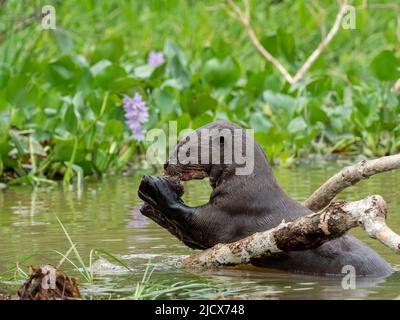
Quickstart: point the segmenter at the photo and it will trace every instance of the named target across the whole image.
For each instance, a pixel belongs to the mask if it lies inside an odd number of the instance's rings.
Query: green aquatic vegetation
[[[400,95],[390,89],[400,76],[399,44],[397,32],[396,10],[363,8],[356,3],[357,30],[341,30],[301,82],[291,86],[255,51],[240,24],[228,17],[224,6],[214,1],[109,1],[100,5],[90,1],[64,1],[56,6],[59,24],[55,30],[42,30],[38,20],[20,27],[20,21],[34,12],[34,5],[21,5],[20,1],[10,0],[0,7],[0,176],[2,181],[12,184],[51,185],[53,180],[63,180],[65,186],[75,182],[79,187],[87,175],[99,176],[124,170],[128,165],[142,161],[149,142],[141,141],[141,132],[154,128],[167,129],[169,120],[177,120],[179,129],[196,128],[216,119],[226,118],[243,126],[254,128],[256,138],[274,163],[289,165],[295,160],[312,154],[349,153],[379,156],[398,152],[400,147]],[[252,1],[253,24],[261,43],[293,73],[317,45],[325,28],[330,25],[337,10],[337,3],[321,0],[322,13],[327,22],[323,25],[310,14],[308,1]],[[123,97],[134,97],[135,93],[139,94],[148,107],[148,120],[139,127],[131,119],[126,124]],[[136,130],[132,135],[129,125]]]
[[[141,280],[137,282],[133,294],[127,296],[125,299],[158,299],[163,297],[180,296],[185,296],[193,298],[206,298],[212,295],[221,294],[232,294],[236,290],[228,289],[221,289],[217,284],[199,276],[194,280],[174,282],[168,281],[156,281],[152,279],[155,269],[149,260]],[[91,249],[88,263],[85,263],[81,255],[78,251],[67,230],[57,216],[57,219],[68,241],[71,246],[65,254],[57,251],[62,257],[57,267],[60,267],[65,261],[69,262],[85,281],[87,283],[95,283],[95,278],[93,272],[94,255],[100,255],[106,257],[120,266],[124,267],[132,276],[134,272],[125,262],[109,252],[99,249]],[[68,257],[73,251],[77,263]]]
[[[13,266],[4,271],[0,273],[0,282],[5,284],[12,285],[18,285],[22,283],[23,281],[27,279],[28,275],[21,266],[23,264],[29,261],[34,257],[40,255],[36,253],[33,254],[30,254],[16,262]]]
[[[181,281],[176,282],[163,280],[161,281],[153,279],[155,268],[149,259],[141,280],[136,282],[136,284],[132,281],[133,293],[126,296],[122,299],[136,299],[134,300],[169,298],[179,298],[185,297],[195,299],[205,299],[217,295],[225,295],[234,293],[235,290],[222,288],[216,283],[207,279],[197,275],[195,280]],[[80,278],[82,288],[89,284],[96,285],[96,281],[102,280],[93,273],[95,258],[104,257],[127,270],[129,278],[135,276],[135,271],[125,262],[111,253],[101,249],[91,249],[89,255],[88,261],[86,261],[78,250],[68,231],[59,218],[56,217],[59,224],[70,246],[68,250],[64,253],[57,250],[50,251],[62,256],[55,267],[60,268],[67,262],[71,265]],[[29,262],[35,257],[42,256],[44,252],[31,254],[24,257],[13,266],[0,274],[0,282],[14,288],[16,288],[24,282],[29,276],[22,266]],[[96,298],[89,293],[88,298]]]
[[[200,276],[192,274],[192,276],[197,278],[195,280],[181,281],[176,282],[170,281],[158,281],[151,279],[156,268],[151,266],[151,261],[149,261],[141,281],[137,282],[135,291],[123,299],[130,299],[141,300],[148,299],[152,300],[157,299],[176,298],[207,299],[218,295],[223,296],[232,295],[239,290],[222,288],[215,282]]]
[[[106,257],[120,266],[124,268],[129,272],[133,270],[123,261],[111,253],[101,249],[90,249],[89,258],[86,263],[85,260],[77,249],[76,246],[66,228],[58,217],[56,218],[70,246],[68,250],[64,253],[57,250],[54,250],[49,253],[56,253],[61,256],[61,257],[56,266],[57,268],[61,268],[65,262],[70,263],[73,268],[86,283],[94,283],[95,279],[92,267],[96,257]],[[15,265],[0,274],[0,281],[4,283],[20,284],[22,282],[27,279],[28,275],[21,266],[22,265],[32,260],[33,257],[43,256],[47,252],[41,252],[39,253],[33,253],[16,262]],[[69,256],[73,253],[73,257]]]
[[[54,251],[63,257],[58,264],[56,268],[60,268],[65,261],[69,262],[87,283],[93,283],[95,279],[92,268],[95,256],[99,256],[102,255],[117,263],[119,265],[125,268],[131,272],[132,270],[126,263],[112,254],[104,250],[100,249],[91,249],[89,255],[89,261],[86,263],[76,247],[76,245],[71,238],[67,230],[58,217],[56,217],[59,224],[70,245],[70,247],[66,253],[64,254],[56,250]],[[74,255],[76,262],[69,258],[70,253],[74,253]]]

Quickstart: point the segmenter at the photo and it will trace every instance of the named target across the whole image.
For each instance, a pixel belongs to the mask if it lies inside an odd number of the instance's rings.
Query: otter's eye
[[[190,139],[190,137],[188,135],[185,140],[187,143]]]
[[[222,136],[220,136],[219,141],[220,139],[220,144],[224,144],[224,137]]]
[[[186,152],[186,157],[190,157],[190,150],[189,148]]]

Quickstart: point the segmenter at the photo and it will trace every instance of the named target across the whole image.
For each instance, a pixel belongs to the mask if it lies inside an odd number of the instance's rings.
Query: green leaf
[[[316,128],[313,128],[307,132],[306,131],[296,134],[295,138],[294,136],[294,141],[297,147],[299,147],[299,148],[305,145],[309,145],[313,139],[317,136],[320,131]]]
[[[0,143],[0,157],[3,156],[9,155],[7,154],[14,148],[7,142],[2,142],[4,143]]]
[[[78,116],[74,106],[73,105],[69,105],[67,109],[64,117],[64,121],[66,130],[73,134],[74,134],[77,132],[78,126]]]
[[[184,52],[173,42],[169,39],[167,39],[165,43],[164,49],[163,51],[168,59],[173,59],[171,58],[177,57],[179,60],[181,64],[186,65],[187,63],[187,58]]]
[[[371,70],[378,79],[382,81],[394,81],[400,77],[400,70],[399,72],[400,65],[400,61],[396,57],[394,51],[384,50],[377,55],[372,61],[370,65]]]
[[[0,67],[0,89],[5,88],[10,77],[10,73],[8,69],[8,68],[4,67]]]
[[[207,113],[196,118],[192,121],[192,125],[193,129],[196,129],[205,125],[214,120],[214,117]]]
[[[118,62],[124,52],[124,42],[122,36],[111,36],[105,39],[104,39],[97,43],[94,50],[91,55],[91,59],[93,63],[95,63],[103,59],[109,60],[113,62]]]
[[[264,90],[268,89],[268,85],[267,81],[268,75],[266,72],[261,72],[257,73],[253,73],[249,74],[245,88],[246,92],[252,92],[255,97],[259,96]]]
[[[188,90],[181,93],[181,103],[183,111],[188,112],[192,117],[196,117],[208,111],[214,111],[217,105],[217,101],[210,96],[207,92],[195,92]]]
[[[156,106],[160,111],[162,113],[169,114],[179,109],[179,105],[176,101],[175,97],[171,92],[166,90],[167,89],[158,89],[158,88],[154,90],[153,95],[154,101]]]
[[[98,171],[102,173],[106,171],[107,170],[109,161],[108,160],[107,154],[101,150],[97,150],[95,153],[95,159],[94,164]]]
[[[214,87],[219,88],[224,88],[233,86],[236,83],[240,76],[240,67],[236,60],[229,56],[222,60],[215,58],[208,60],[204,66],[202,70],[202,75],[205,81]]]
[[[83,70],[74,58],[70,56],[62,56],[48,65],[47,70],[48,78],[51,84],[66,91],[70,88],[76,87],[79,81],[83,75]]]
[[[167,71],[169,75],[172,79],[176,79],[179,83],[181,87],[187,87],[189,84],[190,80],[190,76],[189,72],[185,66],[180,59],[176,56],[175,56],[168,60],[168,66]]]
[[[91,109],[96,116],[99,116],[101,112],[101,110],[103,98],[99,93],[98,91],[92,91],[87,94],[85,98],[86,104],[90,106]]]
[[[314,125],[315,124],[319,122],[323,123],[329,121],[329,118],[327,114],[321,107],[322,102],[321,102],[317,100],[311,100],[308,106],[309,122]]]
[[[188,113],[184,113],[178,118],[177,119],[177,129],[178,133],[185,129],[189,128],[190,126],[191,117]]]
[[[163,51],[167,59],[166,70],[167,74],[171,79],[168,80],[175,80],[179,85],[179,86],[183,88],[188,86],[190,82],[190,73],[187,67],[188,62],[185,53],[174,43],[171,40],[167,39],[165,43],[164,49]],[[159,68],[161,69],[157,72],[161,72],[163,68]]]
[[[269,35],[263,36],[261,39],[261,43],[272,55],[276,56],[278,52],[278,36],[275,34],[271,34]]]
[[[229,106],[228,112],[234,114],[232,115],[238,119],[248,119],[248,114],[249,116],[250,110],[249,105],[251,105],[253,100],[252,101],[253,97],[249,94],[244,94],[244,95],[236,97],[230,101]]]
[[[308,83],[307,87],[308,91],[312,93],[315,96],[319,96],[330,90],[332,90],[332,81],[330,77],[318,77]]]
[[[119,139],[122,137],[123,129],[123,124],[118,120],[113,119],[107,121],[104,128],[104,132],[105,136],[111,138],[112,140]]]
[[[279,93],[275,93],[271,91],[265,91],[263,94],[263,98],[270,108],[275,117],[279,117],[283,124],[287,124],[292,117],[296,110],[296,106],[299,102],[300,99],[295,99],[288,95]]]
[[[231,53],[232,48],[231,44],[226,41],[223,37],[215,37],[209,49],[212,49],[212,52],[213,56],[220,58],[223,58],[227,56]]]
[[[285,138],[281,132],[277,132],[276,130],[271,130],[267,133],[268,132],[256,132],[255,135],[255,139],[262,147],[271,161],[281,154],[284,147],[283,142]]]
[[[23,142],[19,136],[18,134],[13,131],[10,131],[10,136],[12,140],[13,141],[19,155],[19,156],[23,156],[26,152],[27,154],[27,150],[25,147]]]
[[[111,91],[119,93],[125,93],[133,88],[141,85],[141,84],[138,79],[136,79],[129,77],[121,77],[123,78],[118,78],[113,81],[113,82],[109,84],[108,89]]]
[[[92,150],[95,142],[96,137],[97,129],[96,125],[93,125],[85,134],[83,137],[85,145],[85,148],[88,150]]]
[[[75,144],[75,139],[59,139],[58,141],[57,139],[53,150],[53,160],[57,162],[59,161],[61,162],[65,162],[70,161],[71,157],[72,156]],[[79,163],[83,161],[84,161],[85,157],[84,151],[80,148],[78,146],[78,149],[75,156],[75,163]]]
[[[108,89],[113,82],[119,79],[126,77],[127,75],[126,71],[121,66],[110,63],[108,60],[102,60],[92,67],[91,70],[94,76],[94,80],[95,84],[104,89]]]
[[[307,127],[307,125],[302,117],[297,117],[290,122],[288,126],[288,132],[292,134],[304,131]]]
[[[10,79],[7,84],[6,91],[6,99],[12,104],[18,107],[26,107],[34,105],[36,103],[38,96],[38,90],[37,88],[28,77],[21,76],[17,76]]]
[[[283,29],[279,28],[277,33],[277,37],[278,43],[279,48],[285,57],[289,62],[293,62],[295,59],[295,39],[292,33],[288,33],[283,30]]]
[[[33,185],[35,184],[34,178],[32,176],[28,175],[21,177],[13,180],[8,183],[9,186],[18,185],[24,185],[28,184]]]
[[[253,113],[250,119],[250,124],[253,129],[257,132],[266,132],[272,127],[272,123],[260,112]]]
[[[5,90],[0,90],[0,112],[1,112],[5,109],[6,109],[9,104],[6,98],[5,94]]]
[[[74,42],[72,38],[67,34],[67,32],[61,29],[57,28],[51,34],[54,38],[57,45],[59,49],[62,54],[66,54],[71,53],[74,49]]]
[[[139,66],[135,68],[134,72],[134,76],[138,78],[145,79],[149,78],[152,74],[154,69],[155,68],[151,66],[146,64],[146,65]]]

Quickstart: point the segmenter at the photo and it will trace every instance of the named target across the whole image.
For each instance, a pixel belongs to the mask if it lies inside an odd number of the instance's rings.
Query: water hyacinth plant
[[[400,147],[400,91],[394,86],[400,77],[400,63],[397,12],[389,9],[375,10],[363,9],[358,30],[340,30],[302,82],[294,86],[289,85],[277,70],[255,50],[239,24],[227,18],[226,10],[209,10],[210,1],[160,1],[166,5],[157,5],[151,1],[127,1],[115,6],[115,0],[98,7],[91,1],[73,2],[66,0],[58,5],[59,14],[70,14],[62,28],[39,33],[35,22],[22,28],[7,22],[11,11],[20,20],[32,21],[30,17],[36,10],[34,4],[23,6],[16,0],[8,0],[0,8],[0,188],[5,188],[5,184],[49,184],[49,180],[63,179],[67,183],[74,181],[74,177],[99,176],[108,172],[118,172],[144,155],[144,128],[168,129],[168,121],[177,121],[180,129],[194,129],[214,120],[223,118],[255,130],[255,137],[273,163],[288,166],[298,163],[295,159],[309,160],[311,155],[325,157],[333,154],[363,155],[370,157],[399,153]],[[319,25],[309,13],[307,1],[253,1],[254,26],[261,41],[290,72],[295,72],[321,40]],[[338,7],[336,2],[327,2],[320,14],[327,17],[323,27],[331,26]],[[149,12],[147,20],[125,18],[137,16],[139,12]],[[79,24],[81,29],[77,35],[65,31]],[[150,110],[149,119],[145,124],[139,120],[146,116],[146,103]],[[98,11],[89,18],[81,15],[90,13],[89,7]],[[97,25],[95,17],[108,17]],[[93,19],[83,27],[80,21]],[[277,12],[266,17],[265,12]],[[121,109],[121,97],[126,97]],[[262,28],[266,20],[269,28]]]
[[[132,98],[126,96],[123,100],[125,115],[126,123],[132,132],[133,137],[138,141],[142,141],[144,138],[144,131],[141,125],[148,120],[148,108],[146,103],[137,91]]]

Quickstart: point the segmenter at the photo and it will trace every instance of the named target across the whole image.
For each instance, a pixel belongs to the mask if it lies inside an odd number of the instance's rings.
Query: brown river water
[[[124,176],[118,175],[104,178],[100,181],[86,181],[82,190],[64,190],[61,186],[54,188],[13,187],[0,192],[0,271],[3,275],[0,279],[0,293],[14,293],[23,278],[10,278],[9,270],[17,265],[27,273],[29,265],[45,263],[57,264],[63,258],[57,251],[65,254],[71,246],[56,219],[57,215],[67,230],[77,249],[93,275],[93,281],[85,280],[71,263],[65,261],[62,266],[63,270],[78,277],[82,292],[88,298],[128,298],[139,297],[136,290],[147,268],[153,272],[145,285],[148,295],[141,298],[192,299],[216,299],[220,298],[251,299],[393,299],[400,296],[400,272],[396,272],[386,279],[357,280],[355,289],[344,289],[341,284],[342,278],[319,277],[286,273],[248,267],[222,269],[197,272],[181,269],[178,264],[179,260],[193,252],[156,224],[141,215],[138,210],[141,202],[137,195],[138,184],[144,172]],[[381,194],[389,205],[388,224],[399,234],[400,227],[400,171],[377,175],[347,190],[340,195],[342,199],[357,200],[371,194]],[[287,169],[274,169],[275,175],[286,192],[298,201],[302,201],[325,180],[340,169],[344,164],[322,163]],[[207,203],[210,191],[207,180],[186,182],[184,201],[193,205]],[[360,228],[350,232],[367,243],[384,257],[396,270],[400,270],[400,257],[367,236]],[[92,248],[101,249],[117,257],[131,268],[130,272],[107,256],[94,255],[90,266],[89,254]],[[76,263],[76,257],[73,253],[68,256]]]

